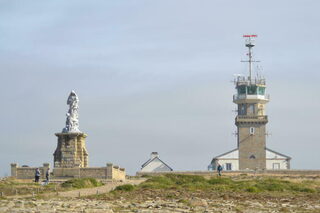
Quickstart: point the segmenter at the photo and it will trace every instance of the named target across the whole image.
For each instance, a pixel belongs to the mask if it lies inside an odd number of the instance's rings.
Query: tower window
[[[254,115],[255,113],[255,104],[248,104],[248,115]]]
[[[250,127],[249,130],[250,135],[254,135],[255,133],[255,128],[254,127]]]
[[[253,85],[249,86],[247,86],[247,91],[248,95],[253,95],[257,94],[257,86]]]
[[[246,104],[239,104],[239,115],[245,115],[246,113]]]

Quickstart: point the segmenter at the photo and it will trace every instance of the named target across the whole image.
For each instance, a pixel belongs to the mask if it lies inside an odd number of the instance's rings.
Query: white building
[[[224,170],[229,170],[233,171],[235,170],[239,170],[239,149],[235,149],[220,155],[213,158],[211,163],[208,168],[210,170],[216,170],[218,163],[222,166]],[[291,158],[290,157],[272,150],[267,148],[266,149],[266,169],[269,170],[286,169],[290,169],[290,162]]]
[[[159,158],[159,154],[156,152],[152,152],[149,160],[142,165],[141,172],[158,172],[171,171],[174,170],[170,167]]]

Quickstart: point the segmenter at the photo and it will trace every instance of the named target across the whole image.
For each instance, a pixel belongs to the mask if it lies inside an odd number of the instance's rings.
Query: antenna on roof
[[[246,38],[245,46],[248,47],[248,53],[247,53],[249,60],[247,61],[240,61],[243,62],[249,62],[249,74],[248,79],[251,85],[252,79],[252,63],[255,62],[261,62],[259,61],[254,61],[252,58],[252,49],[255,45],[255,42],[253,38],[255,38],[258,36],[256,35],[243,35],[244,38]]]

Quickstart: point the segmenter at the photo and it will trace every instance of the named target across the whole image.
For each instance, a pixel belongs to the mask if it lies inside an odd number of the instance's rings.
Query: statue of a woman
[[[65,115],[67,116],[66,121],[66,125],[64,129],[63,130],[64,133],[73,132],[80,132],[79,128],[78,111],[79,106],[78,104],[79,100],[78,97],[74,91],[71,91],[71,92],[68,98],[67,103],[69,105],[69,109],[67,114]]]

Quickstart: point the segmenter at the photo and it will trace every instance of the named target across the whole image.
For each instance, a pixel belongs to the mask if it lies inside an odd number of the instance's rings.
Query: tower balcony
[[[237,104],[242,103],[255,103],[257,102],[266,103],[268,102],[270,98],[269,94],[262,95],[254,94],[251,95],[247,94],[236,94],[234,95],[233,96],[233,102]]]
[[[259,123],[266,123],[264,124],[268,123],[268,116],[264,115],[238,115],[237,117],[236,115],[235,121],[236,125],[238,123],[252,123],[250,122],[254,123],[258,122]]]

